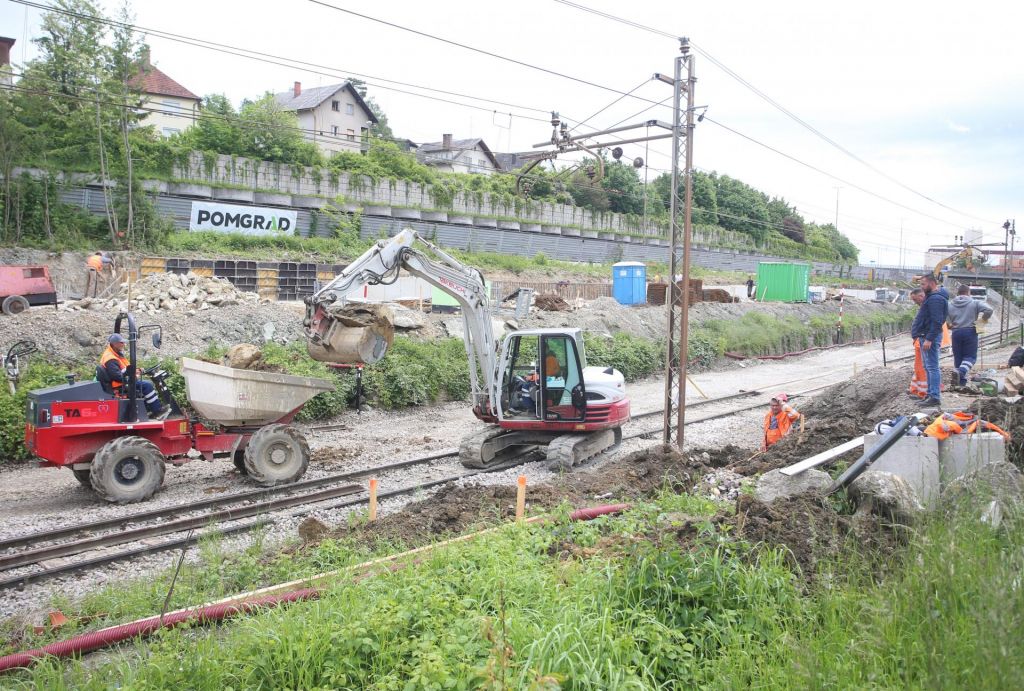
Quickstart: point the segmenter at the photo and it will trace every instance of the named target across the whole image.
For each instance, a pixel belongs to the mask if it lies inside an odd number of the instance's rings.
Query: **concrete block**
[[[950,482],[987,464],[1006,460],[1005,442],[1002,436],[993,431],[968,435],[954,435],[939,443],[939,457],[940,479],[943,489]]]
[[[255,203],[276,206],[290,206],[292,201],[292,195],[284,193],[262,192],[256,192],[254,196]]]
[[[214,199],[229,201],[234,201],[252,203],[255,198],[255,191],[250,189],[246,190],[234,188],[221,188],[213,187],[212,194]]]
[[[914,489],[922,503],[929,508],[933,507],[939,496],[941,490],[939,464],[939,441],[933,438],[920,436],[905,436],[898,441],[879,459],[870,466],[871,470],[883,471],[902,477]],[[870,452],[880,443],[881,436],[872,433],[864,436],[864,452]]]

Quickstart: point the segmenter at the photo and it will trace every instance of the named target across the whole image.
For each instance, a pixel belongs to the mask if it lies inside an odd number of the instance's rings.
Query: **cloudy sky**
[[[577,0],[579,4],[677,36],[687,35],[696,47],[697,103],[710,107],[695,133],[694,165],[738,178],[794,205],[811,221],[835,221],[838,199],[838,226],[860,246],[862,263],[920,265],[927,244],[952,242],[954,236],[980,233],[982,242],[1002,241],[1004,220],[1020,216],[1024,197],[1024,50],[1019,33],[1024,21],[1024,3],[893,0],[836,3],[799,0],[699,3],[652,1]],[[671,117],[668,106],[645,108],[669,96],[669,87],[649,79],[654,72],[671,73],[677,40],[602,17],[556,0],[490,1],[312,0],[135,0],[132,4],[137,26],[272,55],[276,65],[149,35],[154,64],[197,94],[224,93],[234,101],[290,88],[295,80],[308,87],[336,83],[347,75],[362,74],[397,135],[420,142],[440,140],[442,133],[482,137],[496,151],[524,151],[550,137],[549,110],[557,110],[572,126],[618,100],[578,130]],[[32,58],[40,11],[9,0],[0,0],[0,33],[19,39],[12,57],[16,63]],[[627,157],[645,156],[651,179],[670,166],[668,142],[624,146]],[[404,27],[558,73],[552,74],[397,28]],[[791,118],[729,74],[728,70],[793,114]]]

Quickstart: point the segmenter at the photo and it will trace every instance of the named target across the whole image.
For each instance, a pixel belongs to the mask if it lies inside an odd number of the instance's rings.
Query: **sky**
[[[148,35],[154,64],[196,94],[224,93],[235,103],[267,92],[331,84],[361,74],[397,136],[420,142],[440,140],[444,132],[457,138],[480,137],[495,151],[528,151],[551,136],[550,111],[555,110],[579,132],[672,117],[669,106],[645,108],[670,96],[670,86],[650,79],[655,72],[671,74],[679,43],[673,36],[687,36],[694,45],[695,104],[707,107],[707,117],[694,129],[694,167],[733,177],[792,204],[809,222],[834,222],[860,248],[862,264],[921,266],[927,245],[951,243],[963,234],[980,242],[1003,242],[1003,223],[1020,215],[1024,228],[1024,59],[1024,3],[934,0],[831,2],[796,0],[694,2],[579,0],[573,2],[671,34],[665,36],[590,13],[559,0],[437,0],[430,2],[407,0],[174,0],[133,0],[136,26],[270,54],[289,66],[271,64]],[[41,12],[9,0],[0,0],[0,34],[18,39],[11,57],[16,64],[32,58]],[[650,180],[672,166],[668,140],[623,146],[625,158],[645,157]],[[404,27],[551,71],[545,72],[397,28]],[[786,115],[719,66],[720,64],[793,115]],[[335,9],[341,8],[398,26],[390,26]],[[113,15],[117,2],[98,3]],[[426,91],[422,86],[463,95],[455,96]]]

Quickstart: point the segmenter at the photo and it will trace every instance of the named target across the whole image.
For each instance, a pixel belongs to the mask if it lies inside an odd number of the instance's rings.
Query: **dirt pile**
[[[700,455],[683,455],[676,448],[658,446],[632,453],[594,470],[567,474],[549,484],[527,487],[527,512],[552,509],[564,502],[576,506],[640,498],[667,487],[679,492],[690,492],[707,470]],[[375,523],[337,529],[331,535],[354,539],[361,544],[380,544],[397,543],[408,546],[417,546],[446,535],[454,535],[514,517],[516,490],[514,486],[447,485],[429,499],[411,504],[398,513],[383,517]]]
[[[726,290],[718,288],[706,288],[702,290],[702,302],[723,303],[730,303],[739,302],[739,299],[732,296],[730,292]]]
[[[186,274],[163,273],[151,275],[132,284],[122,283],[117,293],[109,298],[89,298],[65,303],[61,308],[68,311],[95,310],[132,310],[138,313],[152,315],[161,310],[194,312],[219,307],[228,307],[246,303],[259,303],[259,296],[255,293],[237,290],[228,279],[213,277],[203,277],[190,272]]]
[[[882,566],[900,545],[900,534],[897,529],[884,525],[874,516],[847,516],[837,513],[822,495],[810,494],[776,501],[769,505],[761,502],[749,495],[741,495],[736,504],[736,514],[726,519],[735,529],[736,535],[752,544],[783,548],[790,565],[799,569],[806,581],[810,582],[819,571],[819,565],[842,554],[844,550],[855,549]]]
[[[986,397],[977,400],[968,408],[969,412],[979,415],[983,419],[993,423],[1009,433],[1012,438],[1005,444],[1006,459],[1020,469],[1024,471],[1024,399],[1011,403],[997,397]]]

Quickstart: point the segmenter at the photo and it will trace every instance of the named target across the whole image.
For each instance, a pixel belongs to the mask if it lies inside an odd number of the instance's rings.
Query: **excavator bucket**
[[[394,318],[392,310],[387,305],[365,304],[347,304],[342,306],[329,305],[318,308],[311,325],[312,336],[307,341],[307,350],[313,359],[325,362],[350,364],[357,363],[373,364],[383,358],[393,342],[394,330]]]

